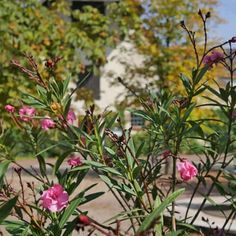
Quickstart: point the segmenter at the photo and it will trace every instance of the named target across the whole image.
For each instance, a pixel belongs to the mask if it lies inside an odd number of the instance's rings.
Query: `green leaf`
[[[151,119],[153,118],[149,116],[146,112],[141,110],[136,110],[138,111],[132,111],[132,113],[141,117],[145,119],[146,120],[153,122],[155,120]]]
[[[84,196],[83,200],[80,205],[87,203],[99,197],[105,193],[106,192],[97,192],[95,193],[89,194],[85,196]]]
[[[175,236],[182,235],[183,231],[182,230],[178,230],[174,232],[170,232],[165,235],[167,236]]]
[[[22,233],[29,231],[27,229],[29,225],[25,222],[21,221],[10,221],[6,220],[2,222],[2,225],[4,225],[6,229],[11,235],[18,236],[22,236]]]
[[[4,177],[7,171],[8,167],[11,162],[12,161],[6,160],[5,160],[1,162],[0,165],[0,186],[2,184],[3,180]]]
[[[117,180],[113,179],[110,178],[104,175],[99,175],[100,178],[111,188],[115,188],[126,193],[130,195],[130,194],[134,196],[136,196],[136,193],[134,191],[124,184],[118,182]]]
[[[116,175],[121,176],[119,177],[123,177],[123,176],[120,172],[115,169],[111,167],[107,167],[107,166],[101,163],[93,161],[84,160],[84,163],[91,166],[102,170],[103,171]]]
[[[47,95],[47,90],[41,86],[37,85],[36,88],[39,95],[42,99],[46,99]]]
[[[88,165],[83,164],[83,165],[75,167],[68,171],[70,172],[79,171],[87,169],[88,169],[92,168]]]
[[[198,91],[197,89],[193,95],[194,96],[196,96],[202,93],[206,88],[207,87],[202,87],[198,89]]]
[[[42,176],[46,176],[46,163],[44,159],[41,155],[38,155],[36,156],[39,164],[40,172],[42,175]]]
[[[53,173],[56,173],[65,159],[67,156],[68,158],[68,156],[71,152],[71,150],[70,150],[66,151],[66,152],[62,154],[58,157],[54,166]]]
[[[67,78],[67,79],[63,81],[63,96],[67,91],[70,80],[70,77]]]
[[[143,222],[139,228],[137,232],[140,233],[146,231],[151,225],[155,219],[157,219],[170,203],[171,203],[180,195],[184,192],[184,189],[180,189],[176,191],[169,196],[157,207],[145,218]]]
[[[47,107],[42,101],[35,97],[31,95],[27,94],[26,96],[28,97],[22,99],[24,103],[28,105],[33,106],[36,108],[47,108]]]
[[[14,197],[0,206],[0,223],[2,223],[2,222],[11,212],[17,201],[18,197],[19,196],[16,196]]]
[[[107,152],[113,156],[114,155],[116,155],[115,150],[114,152],[111,148],[107,147],[104,147]]]
[[[189,94],[192,88],[191,83],[187,76],[183,75],[185,74],[180,74],[180,78],[185,88],[187,93]]]
[[[59,228],[62,229],[63,229],[63,228],[65,225],[70,216],[73,214],[77,207],[81,202],[84,199],[80,198],[77,198],[75,199],[71,202],[69,206],[65,211],[62,216],[59,223]]]
[[[66,228],[65,226],[66,229],[63,235],[64,236],[66,236],[71,235],[72,231],[74,231],[75,228],[78,223],[78,219],[76,218],[72,221],[67,223]]]
[[[201,82],[200,81],[206,73],[208,71],[209,67],[207,64],[205,67],[203,67],[195,78],[192,78],[195,80],[193,81],[195,85],[199,83],[197,82]]]
[[[154,232],[158,235],[162,235],[163,225],[163,214],[161,214],[160,217],[160,224],[156,224],[154,228]],[[156,208],[161,204],[161,200],[159,196],[157,196],[155,201],[154,204],[154,208]]]

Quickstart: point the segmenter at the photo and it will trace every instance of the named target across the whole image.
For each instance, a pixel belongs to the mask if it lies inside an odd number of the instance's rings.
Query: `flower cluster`
[[[74,167],[79,166],[83,164],[79,156],[72,155],[67,161],[68,164],[72,167]]]
[[[19,120],[24,122],[28,122],[32,121],[32,120],[36,114],[36,112],[35,108],[28,106],[23,106],[23,107],[19,109]],[[56,127],[56,123],[55,122],[51,117],[47,116],[45,116],[44,119],[42,119],[40,123],[42,129],[48,131],[46,130],[52,129]],[[76,116],[73,110],[71,109],[70,109],[66,117],[66,122],[70,125],[72,125],[76,119]],[[9,104],[5,105],[5,110],[10,113],[14,113],[16,109],[13,105]]]
[[[184,160],[179,163],[177,163],[177,168],[180,174],[182,180],[186,181],[190,180],[198,174],[198,171],[196,167],[190,162],[186,160]]]
[[[46,116],[45,119],[41,120],[41,125],[42,129],[47,130],[54,128],[56,124],[55,123],[50,117]]]
[[[54,184],[52,187],[44,191],[43,192],[41,197],[42,205],[45,208],[52,212],[58,212],[62,210],[67,207],[69,198],[68,194],[63,188],[60,184]]]
[[[214,63],[215,64],[216,64],[224,59],[224,54],[218,51],[213,50],[210,55],[206,55],[203,59],[203,63],[209,66],[210,67],[212,67]]]
[[[19,111],[20,120],[26,122],[27,122],[31,121],[34,116],[35,116],[36,112],[36,110],[32,107],[27,106],[23,106]]]

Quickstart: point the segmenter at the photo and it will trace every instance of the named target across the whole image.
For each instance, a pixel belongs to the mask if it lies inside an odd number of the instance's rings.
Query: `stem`
[[[205,204],[207,199],[215,186],[215,185],[223,171],[222,170],[230,163],[226,163],[226,159],[227,157],[230,144],[231,143],[230,138],[232,123],[231,110],[230,112],[229,119],[229,123],[227,135],[228,136],[226,146],[225,152],[223,160],[221,167],[221,168],[218,172],[208,191],[197,212],[194,216],[191,222],[192,225],[196,219],[201,211]]]
[[[151,210],[152,208],[152,203],[151,198],[149,194],[147,183],[142,171],[142,168],[140,171],[140,176],[143,183],[143,184],[147,197],[150,207]],[[129,146],[127,144],[127,147],[135,162],[139,167],[139,162],[135,155],[134,156]]]
[[[186,222],[189,210],[193,199],[195,195],[196,194],[199,187],[203,180],[201,179],[199,179],[197,185],[196,185],[192,194],[189,202],[187,208],[184,219],[185,219],[185,223]],[[207,171],[204,176],[203,179],[205,179],[205,178],[208,174],[215,163],[215,159],[211,166]]]
[[[231,99],[231,101],[228,116],[229,121],[228,125],[227,138],[226,148],[225,149],[223,161],[221,166],[221,170],[219,170],[215,179],[212,183],[210,188],[207,193],[206,196],[202,202],[197,212],[194,216],[191,222],[191,224],[193,224],[203,207],[207,199],[207,198],[210,194],[219,178],[223,171],[222,171],[230,162],[227,163],[226,160],[231,142],[231,136],[232,122],[232,112],[234,109],[234,105],[232,102],[233,99]],[[231,42],[229,42],[230,49],[230,54],[229,59],[230,63],[229,67],[230,79],[230,85],[232,89],[234,87],[233,82],[233,64],[232,49]],[[224,44],[228,43],[228,41],[220,45],[221,48]],[[214,49],[214,48],[211,49],[207,51],[210,51]],[[215,48],[219,47],[219,46],[215,47]]]
[[[175,156],[176,156],[175,154],[173,157],[173,165],[172,180],[172,194],[175,190],[176,182],[176,160]],[[176,226],[175,211],[175,201],[173,201],[172,204],[172,211],[171,216],[172,226],[172,230],[175,231],[176,231]],[[175,153],[177,154],[177,152]]]
[[[45,184],[45,181],[42,179],[33,174],[25,168],[16,162],[14,161],[12,161],[13,163],[19,167],[25,172],[39,181]]]
[[[224,226],[223,224],[222,230],[224,230],[224,229],[233,215],[235,214],[235,209],[232,209],[232,210],[229,215],[225,221]],[[233,218],[232,219],[233,221]]]

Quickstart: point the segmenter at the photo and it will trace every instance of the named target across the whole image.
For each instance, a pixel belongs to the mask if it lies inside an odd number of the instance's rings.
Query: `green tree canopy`
[[[172,0],[168,1],[162,0],[149,0],[139,1],[125,0],[111,5],[110,10],[114,13],[110,16],[115,16],[113,19],[119,27],[121,36],[127,35],[127,31],[132,32],[129,36],[130,41],[134,43],[140,53],[146,57],[142,67],[138,68],[138,73],[146,76],[147,80],[153,77],[153,75],[158,75],[159,79],[154,82],[152,78],[149,82],[149,88],[167,88],[177,93],[181,93],[181,82],[178,78],[180,72],[191,71],[195,63],[193,48],[187,38],[187,35],[180,26],[180,22],[184,20],[185,24],[189,26],[192,30],[196,32],[195,36],[201,49],[204,42],[202,36],[204,35],[202,21],[198,14],[200,8],[204,14],[211,11],[211,22],[214,24],[221,21],[217,14],[216,10],[217,0]],[[127,86],[134,90],[144,88],[137,75],[135,80],[135,74],[137,70],[133,71],[127,66],[127,76],[123,79]]]
[[[1,80],[0,87],[1,107],[7,102],[12,102],[12,99],[18,97],[19,92],[25,91],[30,88],[29,83],[11,66],[10,61],[16,58],[20,63],[24,63],[23,53],[31,53],[39,62],[42,66],[41,70],[44,75],[48,74],[43,66],[47,58],[63,57],[61,61],[58,65],[56,72],[58,79],[63,79],[67,76],[72,76],[76,79],[79,72],[84,72],[84,63],[96,65],[97,67],[106,61],[106,46],[113,44],[114,40],[109,30],[109,22],[106,17],[95,8],[87,6],[81,10],[71,10],[71,2],[66,0],[52,1],[48,1],[47,6],[43,5],[41,1],[35,0],[20,1],[16,0],[10,1],[6,0],[2,0],[0,6],[0,76]]]

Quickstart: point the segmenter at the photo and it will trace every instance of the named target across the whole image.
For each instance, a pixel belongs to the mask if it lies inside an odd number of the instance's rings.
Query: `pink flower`
[[[197,175],[198,171],[196,167],[190,162],[186,160],[184,160],[179,163],[177,163],[177,168],[180,174],[181,178],[185,181],[191,180],[191,179]]]
[[[19,111],[20,119],[23,121],[27,122],[33,119],[31,118],[34,117],[34,116],[36,112],[36,110],[34,108],[26,106],[23,106]]]
[[[68,123],[68,124],[72,125],[75,120],[76,120],[76,116],[73,110],[71,108],[68,112],[66,119]]]
[[[10,113],[13,113],[15,111],[15,107],[9,104],[8,104],[5,106],[5,110]]]
[[[71,156],[67,161],[68,164],[72,167],[79,166],[83,164],[79,156]]]
[[[216,51],[212,50],[210,55],[206,55],[203,59],[203,63],[211,67],[212,67],[214,63],[217,63],[224,59],[224,54],[218,51]]]
[[[55,123],[51,118],[47,116],[48,117],[46,117],[42,120],[41,121],[41,125],[42,129],[47,130],[48,130],[55,127]]]
[[[43,191],[42,195],[40,199],[42,202],[42,206],[52,212],[58,212],[67,207],[69,198],[68,194],[63,188],[60,184],[54,184],[52,187],[44,191]]]

